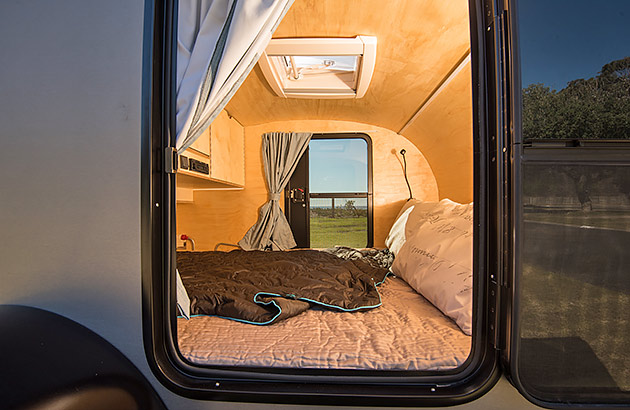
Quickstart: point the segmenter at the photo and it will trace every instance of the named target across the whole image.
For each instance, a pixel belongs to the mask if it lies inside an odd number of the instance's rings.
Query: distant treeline
[[[313,217],[340,218],[367,217],[367,209],[355,208],[354,210],[350,210],[345,208],[310,208],[310,216]]]
[[[630,139],[630,56],[604,65],[595,78],[571,80],[565,88],[559,91],[553,90],[543,84],[532,84],[523,90],[523,138],[531,139]]]
[[[338,207],[327,206],[325,207],[316,207],[314,206],[310,208],[310,216],[313,217],[342,218],[363,217],[367,216],[367,209],[364,207],[357,207],[354,200],[348,200],[342,205]]]

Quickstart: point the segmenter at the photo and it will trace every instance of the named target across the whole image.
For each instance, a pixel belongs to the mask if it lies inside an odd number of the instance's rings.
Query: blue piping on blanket
[[[274,293],[262,292],[255,293],[254,302],[258,304],[266,305],[273,304],[278,309],[278,313],[270,320],[263,322],[254,322],[243,319],[221,316],[200,314],[190,315],[190,318],[202,316],[215,316],[220,318],[227,319],[250,324],[259,325],[265,325],[273,323],[281,314],[282,310],[278,304],[275,301],[263,302],[257,299],[259,295],[271,297],[290,297],[292,299],[304,301],[346,312],[354,312],[360,310],[380,307],[382,304],[381,294],[378,290],[378,286],[382,285],[390,274],[393,275],[391,271],[388,271],[382,281],[374,284],[375,285],[375,289],[379,298],[379,303],[375,305],[365,306],[349,309],[334,305],[332,305],[306,298],[300,298],[293,294],[289,295],[282,295]],[[182,318],[183,316],[178,315],[177,318]]]

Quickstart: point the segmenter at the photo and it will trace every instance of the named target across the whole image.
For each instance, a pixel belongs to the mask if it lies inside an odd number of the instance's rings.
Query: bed
[[[182,278],[192,290],[191,307],[204,314],[178,319],[177,335],[179,350],[185,359],[196,365],[323,369],[419,370],[448,370],[460,366],[470,354],[472,325],[472,204],[463,205],[444,200],[437,203],[408,202],[400,212],[386,242],[388,250],[356,250],[340,247],[325,252],[303,251],[244,253],[206,253],[178,255],[178,267],[183,269]],[[287,288],[283,282],[276,290],[257,290],[261,283],[276,284],[283,281],[284,263],[287,267],[287,276],[298,279],[297,287]],[[250,260],[249,256],[269,259],[280,266],[268,279],[266,270],[257,271],[262,259]],[[312,277],[312,270],[326,272],[323,278]],[[321,283],[326,284],[327,290],[319,300]],[[236,287],[231,279],[244,282],[244,288]],[[303,281],[300,265],[305,266],[307,278]],[[340,265],[349,268],[348,272],[338,273]],[[249,278],[255,276],[253,291]],[[309,264],[318,268],[308,270]]]
[[[190,362],[200,365],[268,366],[290,368],[337,369],[420,370],[443,370],[455,368],[462,364],[469,355],[471,338],[463,333],[456,324],[399,278],[389,276],[379,288],[383,305],[376,309],[359,312],[336,312],[316,307],[298,315],[268,326],[258,326],[211,316],[194,317],[189,320],[178,318],[178,340],[180,352]]]

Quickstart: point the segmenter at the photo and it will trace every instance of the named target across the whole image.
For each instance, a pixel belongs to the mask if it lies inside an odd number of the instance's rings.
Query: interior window
[[[337,245],[359,248],[368,247],[368,158],[367,141],[363,139],[315,139],[309,145],[309,181],[311,202],[309,218],[310,222],[310,240],[312,248],[325,248]]]
[[[373,242],[372,205],[372,195],[371,142],[366,134],[361,137],[350,135],[344,136],[316,135],[312,139],[287,187],[288,206],[287,215],[299,247],[326,248],[341,246],[360,248],[370,247]],[[303,191],[304,201],[299,200]]]
[[[593,13],[593,3],[586,1],[519,1],[519,22],[522,68],[522,119],[524,147],[522,162],[522,243],[520,247],[521,270],[518,375],[523,386],[535,399],[552,402],[595,403],[627,402],[630,395],[630,321],[626,312],[630,311],[630,285],[628,247],[630,240],[630,52],[627,41],[620,40],[630,36],[630,4],[626,1],[609,1],[597,3],[597,12]]]

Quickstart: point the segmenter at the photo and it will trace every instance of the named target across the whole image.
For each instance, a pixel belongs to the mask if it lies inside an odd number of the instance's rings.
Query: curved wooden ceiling
[[[274,34],[273,38],[304,37],[353,37],[357,35],[372,35],[378,38],[376,66],[372,81],[365,97],[360,99],[317,100],[303,99],[285,99],[274,95],[257,66],[236,93],[226,108],[229,113],[245,126],[277,121],[303,119],[345,120],[377,125],[398,132],[412,119],[417,112],[469,53],[470,43],[468,5],[466,0],[391,0],[296,0]]]

